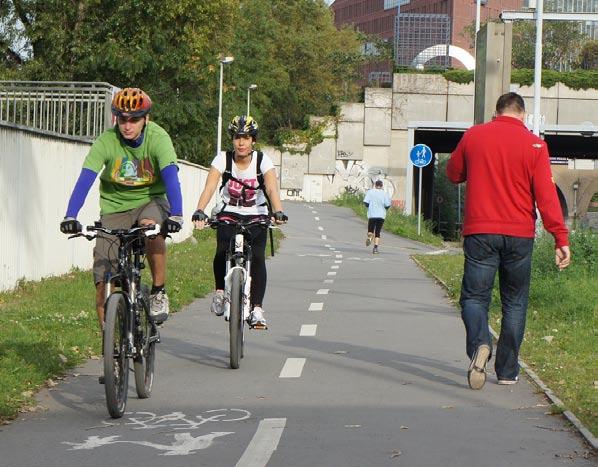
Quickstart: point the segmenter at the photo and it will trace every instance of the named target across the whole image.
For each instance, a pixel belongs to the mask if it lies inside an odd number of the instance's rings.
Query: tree
[[[179,157],[208,165],[215,153],[217,124],[219,72],[219,55],[234,55],[236,60],[225,68],[224,121],[235,114],[245,112],[247,86],[254,82],[260,87],[254,94],[254,106],[265,136],[272,138],[278,127],[298,128],[303,126],[308,114],[328,114],[344,89],[343,82],[352,80],[359,53],[359,41],[356,33],[349,29],[336,31],[331,13],[322,0],[213,0],[207,1],[183,0],[0,0],[0,9],[5,27],[0,29],[0,46],[4,46],[4,60],[0,62],[0,75],[32,80],[103,81],[120,87],[137,86],[147,91],[154,101],[152,117],[171,134]]]
[[[598,40],[588,40],[583,46],[580,55],[579,59],[581,68],[588,70],[594,70],[598,69]]]

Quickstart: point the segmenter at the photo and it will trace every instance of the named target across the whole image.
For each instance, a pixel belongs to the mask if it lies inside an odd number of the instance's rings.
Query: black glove
[[[287,222],[288,220],[288,216],[282,211],[278,211],[273,213],[273,216],[276,222]]]
[[[166,219],[165,224],[166,231],[169,233],[174,233],[178,232],[182,229],[183,223],[183,217],[181,216],[170,216],[170,217]]]
[[[65,217],[60,224],[60,231],[65,234],[76,234],[82,232],[82,227],[81,223],[76,220],[75,218],[71,217]]]
[[[192,220],[193,222],[198,221],[206,221],[210,218],[200,209],[199,209],[195,211],[192,216]]]

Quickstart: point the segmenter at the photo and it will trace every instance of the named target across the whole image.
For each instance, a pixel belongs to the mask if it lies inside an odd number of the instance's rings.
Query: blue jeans
[[[514,379],[519,374],[518,356],[524,333],[526,318],[531,271],[531,263],[534,239],[492,234],[477,234],[466,236],[464,242],[465,264],[460,301],[462,318],[466,328],[466,353],[471,360],[479,344],[488,344],[492,350],[492,340],[488,325],[488,313],[496,273],[498,269],[502,310],[501,330],[496,350],[495,367],[497,378]]]

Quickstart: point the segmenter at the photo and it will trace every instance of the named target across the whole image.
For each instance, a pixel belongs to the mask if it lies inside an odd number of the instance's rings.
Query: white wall
[[[81,238],[69,240],[59,230],[59,224],[64,215],[72,189],[80,173],[83,160],[91,144],[31,132],[0,124],[0,200],[0,291],[13,289],[19,279],[38,280],[44,277],[67,273],[72,267],[91,268],[93,243]],[[182,187],[185,225],[182,232],[175,235],[173,241],[181,241],[192,233],[191,217],[207,175],[206,169],[197,165],[181,162],[179,175]],[[78,217],[82,223],[89,224],[99,218],[99,205],[98,180],[96,180]]]

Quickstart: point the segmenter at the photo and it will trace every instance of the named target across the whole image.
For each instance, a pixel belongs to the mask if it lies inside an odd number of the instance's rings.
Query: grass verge
[[[432,232],[432,227],[429,221],[422,221],[420,225],[420,231],[421,235],[418,235],[417,230],[418,221],[417,216],[406,216],[398,209],[391,207],[387,212],[387,216],[383,228],[386,231],[407,238],[436,246],[442,246],[443,242],[442,238]],[[338,206],[347,207],[351,208],[359,217],[367,219],[367,209],[363,203],[363,196],[346,193],[333,200],[333,203]]]
[[[45,384],[52,386],[66,371],[87,359],[101,354],[101,337],[95,311],[95,291],[90,271],[74,270],[68,274],[35,282],[21,282],[14,291],[0,294],[0,421],[13,419],[19,412],[33,406],[35,391]],[[205,296],[213,287],[212,260],[215,248],[215,232],[209,228],[202,231],[195,231],[193,236],[182,243],[168,245],[167,268],[168,272],[167,287],[170,300],[171,311],[177,311],[196,298]],[[275,230],[275,244],[279,245],[282,234]],[[144,272],[149,275],[149,267]]]
[[[598,327],[598,288],[595,281],[598,276],[598,235],[585,231],[578,231],[570,235],[573,262],[568,269],[558,273],[554,265],[554,250],[552,237],[545,235],[536,241],[533,260],[531,285],[526,330],[520,356],[541,378],[594,435],[598,434],[598,357],[597,353],[598,345],[597,333]],[[441,280],[447,287],[449,295],[457,302],[460,292],[463,269],[463,255],[430,256],[416,255],[417,261],[423,265],[429,273]],[[490,313],[490,322],[495,331],[500,332],[500,299],[498,289],[495,285]]]

